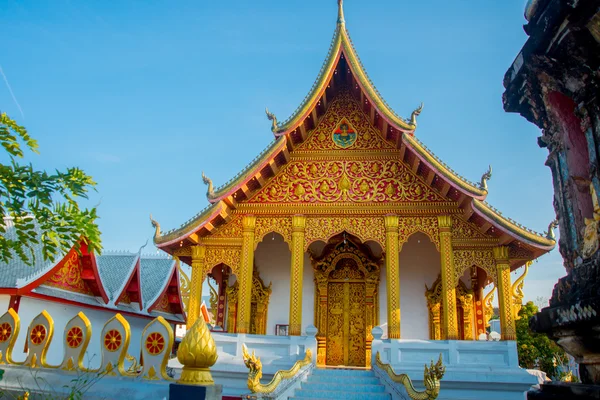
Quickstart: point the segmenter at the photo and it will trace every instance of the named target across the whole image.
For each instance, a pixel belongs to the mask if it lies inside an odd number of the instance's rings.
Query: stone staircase
[[[289,399],[302,400],[333,399],[360,400],[391,400],[391,395],[385,392],[385,388],[372,371],[364,370],[342,369],[314,369],[305,382],[301,383],[301,388],[295,391],[294,397]]]

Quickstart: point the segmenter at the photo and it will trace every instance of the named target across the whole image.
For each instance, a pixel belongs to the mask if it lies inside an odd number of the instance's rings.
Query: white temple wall
[[[272,291],[268,307],[266,335],[275,335],[275,328],[276,324],[289,324],[291,253],[288,245],[279,234],[274,234],[268,233],[265,238],[257,247],[255,251],[255,263],[254,267],[258,269],[259,275],[267,287],[272,281]]]
[[[48,311],[54,322],[54,334],[47,353],[47,362],[52,365],[58,365],[63,361],[64,341],[64,329],[67,323],[81,311],[87,316],[91,323],[92,329],[92,336],[86,354],[84,365],[90,368],[98,368],[101,360],[101,340],[100,335],[105,323],[117,313],[113,310],[99,310],[26,297],[21,297],[18,315],[21,321],[21,328],[13,350],[13,358],[17,361],[23,361],[26,356],[24,350],[25,342],[29,325],[33,319],[44,310]],[[152,319],[124,315],[125,319],[129,322],[131,330],[130,344],[127,352],[139,360],[141,345],[140,340],[143,329]]]
[[[4,314],[4,312],[8,311],[9,306],[10,302],[10,295],[4,294],[0,294],[0,310],[2,310],[2,312],[0,314]]]
[[[378,325],[383,329],[383,339],[387,339],[387,286],[386,269],[384,264],[381,268],[380,281],[378,290],[379,296],[379,321]]]
[[[429,339],[429,320],[427,304],[425,293],[425,285],[431,287],[441,270],[440,254],[435,246],[425,234],[418,233],[411,236],[403,246],[399,256],[400,288],[401,334],[402,339]]]
[[[316,325],[314,319],[315,293],[314,273],[310,259],[310,255],[306,252],[304,255],[303,275],[302,304],[302,335],[305,335],[306,326]]]

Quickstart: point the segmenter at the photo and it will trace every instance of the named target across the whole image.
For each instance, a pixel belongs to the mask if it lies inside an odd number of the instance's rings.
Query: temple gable
[[[386,150],[395,151],[395,147],[381,136],[381,132],[372,125],[368,117],[361,108],[358,102],[349,91],[345,90],[337,95],[328,106],[327,110],[317,124],[316,128],[310,132],[307,140],[298,147],[294,152],[320,152],[336,150],[342,152],[357,150]],[[340,139],[344,134],[342,125],[346,125],[346,140]]]

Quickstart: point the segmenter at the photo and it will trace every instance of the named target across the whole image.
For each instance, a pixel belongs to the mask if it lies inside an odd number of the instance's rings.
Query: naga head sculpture
[[[254,393],[260,385],[260,380],[262,377],[262,364],[259,357],[256,357],[254,350],[250,355],[245,344],[242,344],[242,350],[244,363],[249,370],[248,382],[248,388]]]
[[[425,365],[424,376],[424,385],[427,393],[430,399],[435,399],[439,395],[440,387],[440,381],[444,375],[446,367],[442,364],[442,355],[441,353],[438,361],[434,364],[432,360],[430,366]]]

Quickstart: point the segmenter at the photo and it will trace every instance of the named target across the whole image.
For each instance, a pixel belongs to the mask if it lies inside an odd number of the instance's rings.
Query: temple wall
[[[6,311],[7,311],[9,306],[10,300],[10,295],[9,295],[4,294],[0,295],[0,310],[2,310],[2,314]]]
[[[75,306],[26,297],[22,297],[18,314],[21,321],[21,328],[14,347],[13,358],[17,361],[23,361],[26,356],[24,351],[28,328],[31,321],[44,310],[48,311],[54,322],[54,331],[53,338],[48,350],[47,357],[48,364],[57,365],[63,361],[63,352],[64,328],[70,319],[72,319],[80,310],[87,316],[91,323],[92,329],[92,336],[89,344],[84,363],[85,367],[95,368],[99,367],[101,359],[100,350],[101,342],[100,335],[105,323],[116,314],[114,310],[105,310],[86,309],[81,306]],[[125,319],[130,323],[131,335],[128,354],[140,359],[140,346],[139,339],[144,327],[152,320],[125,315]]]
[[[265,285],[272,283],[272,291],[269,302],[267,320],[266,335],[275,335],[275,328],[276,324],[289,324],[290,288],[290,273],[291,253],[287,244],[279,234],[268,234],[265,238],[257,247],[255,254],[255,268],[258,268],[259,274]]]
[[[427,301],[425,295],[425,285],[431,287],[441,270],[440,255],[435,246],[426,235],[418,233],[411,236],[409,240],[404,244],[400,253],[399,265],[400,273],[400,298],[401,320],[401,338],[406,339],[429,339],[428,314]]]

